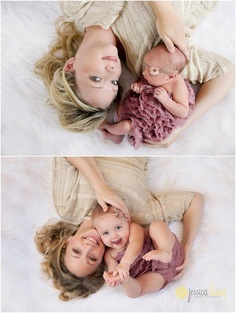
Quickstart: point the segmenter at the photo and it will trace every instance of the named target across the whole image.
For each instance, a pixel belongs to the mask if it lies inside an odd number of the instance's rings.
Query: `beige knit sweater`
[[[150,191],[147,187],[147,178],[146,174],[147,166],[147,160],[143,157],[116,157],[112,158],[106,157],[96,157],[96,162],[107,184],[124,200],[132,216],[132,221],[147,227],[153,220],[163,220],[168,224],[175,220],[182,220],[184,212],[187,210],[194,196],[194,192],[177,192],[165,194],[157,194]],[[76,224],[80,224],[84,218],[89,218],[93,209],[97,203],[95,192],[84,175],[64,157],[55,157],[53,160],[52,172],[53,172],[52,178],[53,196],[55,207],[58,213],[63,219]]]
[[[157,32],[155,21],[155,15],[147,1],[63,1],[59,4],[66,20],[75,22],[80,30],[84,31],[86,27],[93,25],[99,25],[105,29],[111,27],[115,35],[118,37],[124,48],[126,53],[126,64],[135,76],[140,76],[143,58],[146,52],[159,42],[160,38]],[[232,63],[223,57],[212,52],[206,51],[190,45],[190,59],[183,73],[184,78],[189,80],[193,83],[202,83],[228,72],[233,67]],[[191,32],[195,27],[197,23],[213,9],[218,1],[173,1],[173,5],[184,23],[186,31],[186,36],[190,36]]]

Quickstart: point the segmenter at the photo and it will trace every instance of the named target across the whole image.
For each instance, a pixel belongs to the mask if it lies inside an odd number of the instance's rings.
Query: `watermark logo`
[[[188,303],[189,302],[190,302],[193,297],[198,298],[220,298],[224,300],[226,299],[226,290],[224,289],[219,289],[213,288],[213,286],[214,285],[210,284],[209,288],[205,289],[201,289],[199,288],[195,289],[191,288],[188,288],[184,286],[180,286],[176,288],[176,293],[175,291],[176,296],[180,299],[186,299]]]

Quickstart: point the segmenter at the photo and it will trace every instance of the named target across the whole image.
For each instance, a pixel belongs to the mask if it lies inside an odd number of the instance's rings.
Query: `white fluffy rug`
[[[234,110],[235,94],[233,88],[226,98],[218,104],[209,112],[199,119],[188,129],[167,149],[153,148],[144,146],[136,151],[129,144],[126,138],[119,146],[104,139],[98,130],[85,134],[73,133],[62,129],[57,119],[54,109],[45,105],[47,98],[47,92],[41,81],[33,73],[34,64],[47,49],[48,45],[54,37],[55,31],[53,22],[60,14],[58,1],[1,1],[2,17],[2,137],[2,155],[32,155],[77,154],[96,155],[100,154],[111,155],[149,154],[162,155],[197,154],[206,155],[234,155]],[[235,53],[234,49],[235,41],[235,1],[222,1],[199,25],[193,37],[192,41],[200,47],[215,51],[234,61]]]
[[[136,299],[130,299],[123,294],[121,287],[111,288],[105,286],[95,294],[86,299],[77,299],[67,302],[59,301],[58,296],[58,291],[52,287],[52,282],[46,279],[40,269],[41,256],[36,250],[33,239],[36,229],[50,219],[57,216],[52,200],[51,187],[51,157],[2,157],[2,245],[1,249],[2,257],[2,297],[2,312],[115,312],[140,312],[235,312],[235,287],[234,283],[235,271],[235,244],[234,229],[235,225],[234,180],[234,157],[167,157],[151,158],[149,162],[148,183],[151,189],[157,192],[177,190],[194,190],[205,194],[205,203],[203,220],[196,240],[194,245],[188,270],[180,280],[172,283],[159,292]],[[182,223],[174,222],[170,228],[181,238]]]

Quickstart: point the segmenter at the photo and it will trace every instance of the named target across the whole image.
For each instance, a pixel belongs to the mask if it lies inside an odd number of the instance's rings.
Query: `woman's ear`
[[[68,60],[66,62],[64,66],[64,71],[67,72],[73,72],[74,70],[73,66],[74,64],[75,58],[73,57]]]
[[[63,248],[66,248],[69,243],[69,242],[72,237],[71,235],[69,238],[68,236],[68,238],[65,243],[64,242]]]

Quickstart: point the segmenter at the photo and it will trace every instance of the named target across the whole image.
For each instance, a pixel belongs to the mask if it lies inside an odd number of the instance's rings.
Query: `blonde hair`
[[[35,73],[42,78],[45,85],[49,93],[49,98],[48,103],[52,105],[56,108],[61,125],[65,128],[77,132],[84,132],[95,129],[107,118],[109,111],[95,108],[87,103],[82,99],[78,99],[78,91],[76,86],[74,73],[65,73],[63,69],[66,61],[72,57],[74,57],[85,35],[77,30],[75,23],[63,21],[63,16],[57,19],[55,24],[57,36],[56,40],[51,43],[49,50],[35,65]]]
[[[52,278],[54,287],[60,290],[59,298],[62,300],[67,301],[76,297],[85,298],[99,290],[104,283],[103,275],[104,269],[104,261],[99,265],[95,272],[86,277],[77,277],[70,272],[66,267],[64,263],[65,248],[65,244],[68,238],[76,233],[79,227],[70,223],[62,221],[59,221],[53,224],[48,223],[43,226],[37,231],[34,239],[37,247],[38,251],[44,255],[44,261],[41,263],[43,271],[47,274],[49,278]]]

